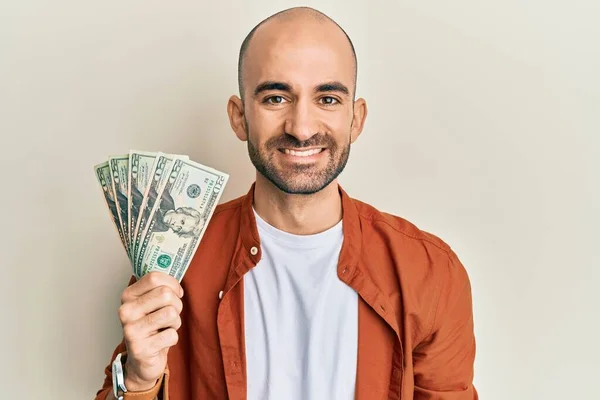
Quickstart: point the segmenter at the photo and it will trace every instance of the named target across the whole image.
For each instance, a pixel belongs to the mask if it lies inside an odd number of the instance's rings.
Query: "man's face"
[[[308,194],[318,192],[334,180],[343,170],[348,159],[352,139],[354,78],[355,68],[350,46],[342,32],[331,26],[310,22],[301,25],[273,23],[280,26],[266,26],[264,31],[258,31],[247,53],[243,77],[244,87],[244,121],[250,159],[259,172],[281,190],[287,193]]]
[[[174,232],[183,234],[187,233],[192,232],[197,225],[199,221],[194,217],[181,212],[169,212],[165,214],[164,220],[165,224],[171,228]]]

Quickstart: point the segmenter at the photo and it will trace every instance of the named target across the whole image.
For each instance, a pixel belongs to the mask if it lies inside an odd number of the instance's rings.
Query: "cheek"
[[[328,130],[330,133],[338,143],[343,143],[347,142],[350,134],[351,128],[352,119],[347,116],[346,113],[338,112],[340,113],[331,113],[332,115],[327,118],[326,122]]]
[[[283,133],[285,124],[285,113],[281,112],[273,112],[258,108],[253,110],[247,114],[247,120],[249,136],[252,140],[254,144],[260,147],[271,138],[281,135]]]

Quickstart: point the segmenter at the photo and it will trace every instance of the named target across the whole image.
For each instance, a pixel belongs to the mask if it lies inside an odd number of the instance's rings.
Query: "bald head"
[[[262,21],[251,30],[242,43],[239,54],[238,65],[238,81],[240,96],[244,100],[244,83],[247,61],[252,53],[260,51],[254,47],[271,46],[278,38],[282,38],[282,33],[287,32],[289,38],[300,40],[311,39],[325,41],[330,41],[333,46],[345,47],[339,50],[348,52],[350,65],[353,75],[353,95],[356,85],[357,63],[355,50],[352,41],[344,30],[334,21],[329,17],[321,12],[308,7],[297,7],[282,11],[271,16]]]

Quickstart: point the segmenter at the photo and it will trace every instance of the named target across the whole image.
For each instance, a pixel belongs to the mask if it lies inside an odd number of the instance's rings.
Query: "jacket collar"
[[[350,197],[339,184],[338,189],[342,202],[342,220],[343,234],[344,238],[339,258],[339,265],[346,269],[344,274],[350,276],[354,274],[354,271],[357,267],[361,252],[361,228],[359,215],[357,207]],[[255,189],[255,183],[253,183],[247,194],[242,198],[240,222],[240,237],[242,245],[241,251],[245,254],[250,256],[251,261],[255,264],[260,260],[261,256],[260,240],[253,209],[253,204]],[[254,256],[251,248],[256,248],[258,251]]]

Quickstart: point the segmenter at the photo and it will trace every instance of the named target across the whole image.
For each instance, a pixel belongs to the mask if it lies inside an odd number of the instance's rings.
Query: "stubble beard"
[[[251,161],[259,173],[280,190],[288,194],[310,195],[319,192],[337,178],[345,168],[350,152],[350,143],[341,148],[332,137],[326,134],[316,134],[306,141],[299,141],[293,136],[285,133],[268,140],[261,149],[257,148],[250,139],[248,123],[246,123],[248,153]],[[294,164],[283,170],[275,165],[273,160],[280,148],[301,149],[312,146],[323,146],[327,148],[329,159],[326,166],[321,168],[313,164]]]

